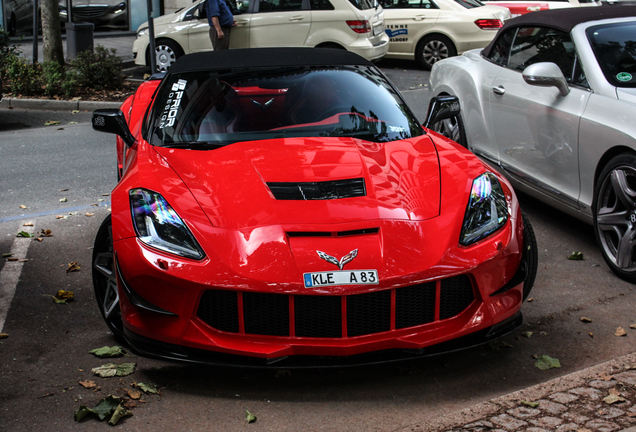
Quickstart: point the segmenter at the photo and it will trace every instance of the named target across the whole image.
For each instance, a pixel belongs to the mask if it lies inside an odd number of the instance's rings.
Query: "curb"
[[[11,109],[32,109],[41,110],[64,111],[71,111],[75,110],[84,111],[92,111],[96,109],[109,108],[120,108],[123,102],[91,101],[78,101],[60,100],[38,99],[5,98],[0,101],[0,108]]]
[[[521,400],[534,401],[545,398],[551,394],[565,391],[584,386],[591,380],[596,380],[602,373],[611,374],[631,369],[636,361],[636,352],[634,352],[600,364],[530,387],[473,406],[432,420],[432,421],[399,429],[397,432],[438,432],[454,430],[462,430],[463,426],[483,419],[500,411],[518,407]],[[626,432],[632,432],[632,428],[622,430]]]

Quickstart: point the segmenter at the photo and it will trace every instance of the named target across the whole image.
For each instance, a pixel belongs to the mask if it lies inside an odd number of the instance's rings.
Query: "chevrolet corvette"
[[[298,48],[267,48],[190,54],[177,60],[167,73],[148,80],[117,110],[96,110],[91,121],[95,130],[117,134],[119,182],[112,192],[112,213],[97,232],[93,254],[93,283],[99,308],[111,331],[142,355],[213,364],[290,367],[360,364],[430,355],[485,343],[515,330],[521,323],[520,306],[531,290],[537,269],[536,239],[508,181],[460,145],[420,125],[396,88],[373,63],[345,50]],[[432,100],[426,125],[459,113],[457,98],[447,97]]]

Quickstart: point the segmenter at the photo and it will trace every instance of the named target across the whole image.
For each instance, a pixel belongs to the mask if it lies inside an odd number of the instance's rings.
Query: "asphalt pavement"
[[[503,396],[480,403],[458,412],[454,412],[401,430],[405,432],[426,431],[525,431],[529,432],[552,431],[636,432],[636,351],[594,366]],[[117,107],[118,103],[13,99],[4,98],[1,103],[2,107],[11,107],[15,109],[50,110],[66,111],[75,110],[89,111],[102,107]],[[115,48],[127,67],[132,67],[132,44],[135,38],[133,33],[95,34],[94,43],[109,48]],[[421,120],[424,116],[426,103],[409,95],[428,90],[424,82],[416,88],[405,88],[396,83],[401,88],[410,104],[415,104],[414,110]],[[17,44],[25,57],[32,58],[32,40],[23,39]],[[391,69],[400,68],[403,63],[390,64],[385,71],[391,78]],[[42,59],[42,41],[38,58]],[[413,74],[425,74],[414,69]],[[4,266],[10,266],[15,264],[8,262]]]

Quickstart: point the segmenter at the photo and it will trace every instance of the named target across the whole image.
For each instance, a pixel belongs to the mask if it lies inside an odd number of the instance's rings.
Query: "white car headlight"
[[[146,28],[140,29],[137,32],[137,38],[139,38],[147,34],[149,30],[149,29],[147,26]]]
[[[133,223],[140,241],[151,247],[173,254],[197,260],[202,259],[205,255],[198,243],[184,222],[160,194],[146,189],[137,188],[130,190],[129,194],[132,209]]]
[[[464,246],[470,245],[488,236],[504,226],[509,217],[507,204],[504,193],[498,180],[494,174],[488,172],[481,175],[474,180],[472,186],[468,205],[462,227],[460,238],[460,244]]]

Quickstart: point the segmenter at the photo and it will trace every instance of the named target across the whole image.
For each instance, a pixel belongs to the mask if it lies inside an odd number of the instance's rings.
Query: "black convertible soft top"
[[[293,66],[307,66],[374,65],[372,63],[358,55],[341,49],[317,48],[254,48],[250,49],[236,49],[196,53],[180,57],[171,67],[168,72],[172,74],[191,71],[210,70],[220,70],[246,68]]]
[[[533,12],[522,15],[506,22],[500,30],[495,38],[482,52],[485,57],[489,56],[492,47],[499,36],[508,29],[512,27],[530,27],[534,26],[549,27],[568,33],[578,24],[590,21],[594,21],[615,18],[632,17],[636,17],[636,6],[620,5],[605,5],[598,7],[585,7],[565,8]]]

